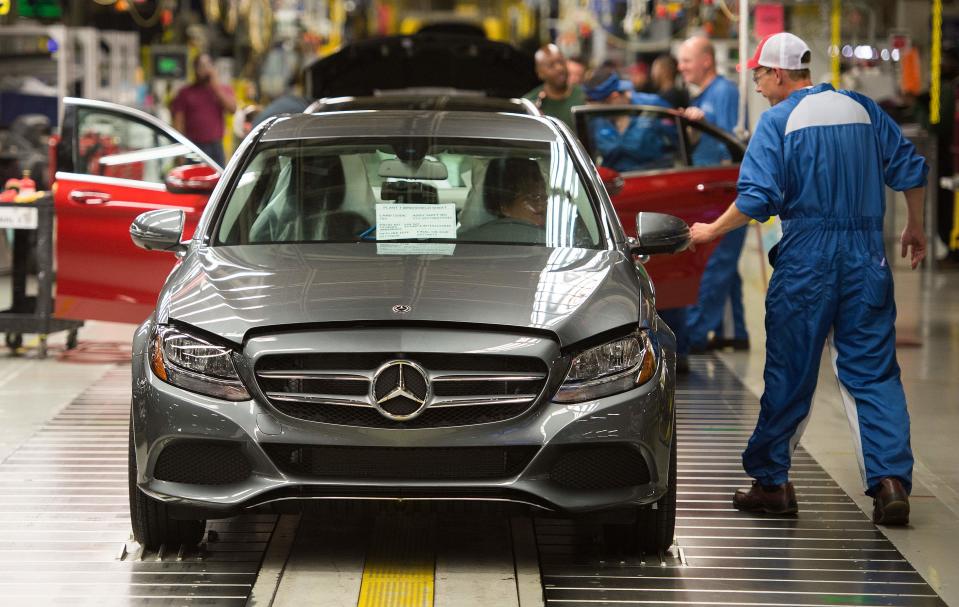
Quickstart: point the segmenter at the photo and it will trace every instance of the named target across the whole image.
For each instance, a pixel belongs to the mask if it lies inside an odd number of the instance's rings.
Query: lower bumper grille
[[[537,446],[427,448],[421,447],[353,447],[267,444],[262,446],[271,459],[283,472],[321,478],[345,478],[362,480],[474,480],[508,478],[517,475],[526,467],[538,450]]]
[[[242,481],[249,477],[252,471],[250,463],[242,451],[242,445],[234,443],[191,441],[177,441],[168,445],[161,451],[154,469],[154,478],[165,481],[203,485],[224,485]]]
[[[599,490],[614,489],[646,484],[650,482],[650,473],[645,459],[637,449],[627,445],[605,445],[603,446],[592,446],[572,447],[558,458],[551,468],[550,477],[553,482],[565,488],[579,490]]]

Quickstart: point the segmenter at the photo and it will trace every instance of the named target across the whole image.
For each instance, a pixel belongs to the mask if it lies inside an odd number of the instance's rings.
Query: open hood
[[[305,68],[306,93],[314,98],[346,96],[367,96],[379,91],[415,88],[442,88],[481,92],[494,97],[520,97],[539,84],[531,55],[508,44],[470,36],[435,33],[426,33],[409,36],[392,36],[353,43],[334,54],[314,62]]]

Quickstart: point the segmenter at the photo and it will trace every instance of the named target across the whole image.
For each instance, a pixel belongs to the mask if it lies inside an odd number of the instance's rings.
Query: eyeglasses
[[[761,71],[756,69],[752,77],[753,82],[758,85],[758,83],[762,78],[764,76],[773,70],[770,68],[766,68]]]

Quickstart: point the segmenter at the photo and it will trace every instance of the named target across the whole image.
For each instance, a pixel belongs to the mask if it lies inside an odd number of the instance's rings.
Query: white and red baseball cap
[[[787,32],[782,32],[765,36],[759,43],[753,56],[746,64],[746,69],[756,69],[760,67],[778,68],[789,70],[795,70],[809,68],[810,61],[802,62],[803,56],[810,52],[808,45],[799,37]],[[736,68],[741,69],[741,64]]]

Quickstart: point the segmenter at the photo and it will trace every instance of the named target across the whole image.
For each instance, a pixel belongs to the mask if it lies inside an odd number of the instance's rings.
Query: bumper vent
[[[508,478],[519,474],[528,464],[539,448],[534,446],[431,448],[354,447],[264,444],[263,448],[274,463],[285,473],[321,478],[345,478],[361,480],[472,480]]]
[[[154,468],[154,478],[165,481],[203,485],[224,485],[239,482],[248,478],[252,471],[250,463],[242,451],[241,445],[234,443],[190,441],[178,441],[170,444],[162,450]]]
[[[528,357],[464,354],[420,354],[398,353],[271,355],[258,362],[255,372],[259,386],[275,409],[286,415],[307,421],[342,425],[383,428],[431,428],[470,425],[501,421],[521,415],[533,406],[543,391],[547,378],[547,368],[541,360]],[[369,395],[376,371],[386,362],[404,359],[417,365],[427,373],[425,378],[406,373],[407,387],[424,394],[425,387],[418,384],[422,379],[429,384],[432,395],[423,411],[411,419],[400,421],[389,418],[378,411]],[[377,383],[377,397],[389,392],[392,369],[388,369]],[[393,401],[390,413],[406,416],[413,411],[395,408],[404,404]]]
[[[650,482],[650,474],[645,460],[639,451],[627,445],[611,445],[607,446],[592,446],[574,447],[564,452],[554,463],[550,472],[550,477],[553,482],[567,489],[582,490],[600,490],[615,489],[645,484]]]

